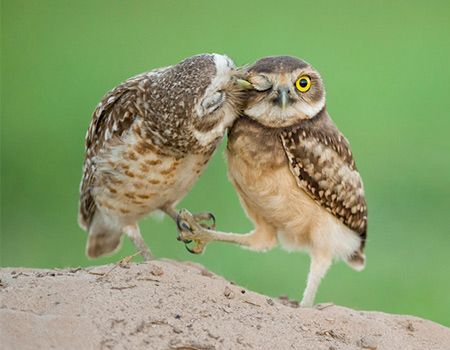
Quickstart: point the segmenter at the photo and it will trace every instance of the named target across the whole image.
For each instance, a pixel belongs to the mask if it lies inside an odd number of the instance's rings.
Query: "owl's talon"
[[[193,250],[188,246],[189,245],[185,243],[185,247],[188,252],[192,254],[195,254]]]
[[[185,243],[185,247],[188,252],[192,254],[199,254],[197,253],[192,249],[189,247],[187,243]]]
[[[194,233],[193,232],[189,224],[183,220],[177,220],[177,225],[179,230],[179,234],[177,238],[177,240],[181,241],[188,244],[192,242],[192,240],[184,236],[188,235],[192,235]]]
[[[193,254],[199,254],[203,252],[207,244],[210,240],[209,234],[206,230],[210,228],[204,226],[206,225],[198,223],[198,220],[212,220],[215,224],[215,219],[214,215],[210,213],[206,213],[192,214],[188,211],[183,208],[179,213],[177,219],[177,224],[179,231],[179,236],[178,240],[183,241],[187,250]],[[196,243],[192,248],[187,245],[192,242]]]
[[[187,231],[192,232],[192,230],[188,223],[184,222],[186,221],[181,221],[180,225],[180,229],[184,231]]]
[[[216,219],[214,215],[210,212],[202,212],[200,213],[192,214],[192,216],[197,223],[201,226],[208,229],[212,229],[214,230],[216,226]],[[212,224],[203,223],[200,221],[212,221]]]
[[[181,215],[190,215],[190,213],[186,211],[188,210],[182,209],[178,215],[176,221],[179,231],[187,231],[192,232],[192,230],[188,223],[183,219],[182,219]]]
[[[197,255],[202,253],[204,249],[205,246],[206,245],[198,241],[196,241],[196,245],[192,248],[189,247],[187,243],[185,243],[185,248],[192,254],[193,254]]]

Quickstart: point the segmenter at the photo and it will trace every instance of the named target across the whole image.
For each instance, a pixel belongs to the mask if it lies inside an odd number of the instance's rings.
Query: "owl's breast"
[[[297,184],[296,180],[292,173],[277,130],[264,127],[250,120],[244,119],[239,119],[230,131],[227,148],[228,174],[230,179],[236,188],[248,213],[263,217],[266,222],[276,228],[278,232],[287,232],[294,231],[296,235],[308,232],[312,222],[322,210]],[[307,240],[306,236],[301,239]]]
[[[277,226],[276,222],[282,221],[284,215],[278,214],[278,209],[282,210],[289,205],[290,198],[297,189],[295,180],[289,170],[287,160],[277,133],[244,119],[236,122],[229,134],[226,154],[228,163],[228,175],[247,207],[251,207],[260,214],[264,216]]]
[[[158,146],[130,131],[122,140],[111,145],[98,155],[95,160],[96,170],[93,193],[97,207],[106,212],[111,216],[120,217],[123,222],[134,222],[154,210],[173,205],[183,198],[203,171],[212,154],[213,150],[199,154],[187,153],[180,155],[173,155],[167,154]]]

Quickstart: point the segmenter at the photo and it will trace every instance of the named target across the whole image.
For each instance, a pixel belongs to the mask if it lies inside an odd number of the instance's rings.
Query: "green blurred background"
[[[365,183],[369,207],[368,264],[364,272],[356,273],[342,263],[334,265],[321,285],[316,302],[330,301],[351,307],[418,315],[450,326],[450,275],[449,266],[450,234],[450,95],[450,3],[446,1],[253,1],[3,1],[1,7],[1,266],[59,267],[110,263],[135,252],[127,239],[121,251],[112,257],[90,261],[84,255],[86,235],[76,224],[79,183],[83,156],[83,141],[92,111],[104,93],[125,79],[138,73],[174,63],[193,54],[205,52],[227,53],[239,65],[249,63],[263,56],[285,54],[298,56],[310,62],[321,72],[327,87],[329,112],[339,127],[349,139]],[[305,284],[309,261],[305,254],[284,252],[280,247],[268,253],[257,253],[218,243],[212,244],[202,256],[191,256],[176,239],[175,225],[167,218],[160,222],[150,218],[142,222],[141,229],[155,256],[200,262],[225,277],[253,290],[273,296],[286,295],[299,300]],[[226,176],[226,167],[223,157],[223,143],[203,176],[180,206],[195,211],[210,210],[217,215],[219,229],[242,232],[252,229]]]

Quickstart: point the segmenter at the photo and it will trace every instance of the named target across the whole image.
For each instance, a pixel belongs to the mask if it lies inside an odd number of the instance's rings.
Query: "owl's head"
[[[297,58],[288,56],[264,57],[243,70],[248,84],[249,91],[244,111],[245,115],[268,127],[277,128],[290,126],[304,120],[313,118],[325,107],[325,89],[319,73],[307,63]]]
[[[215,54],[201,54],[190,57],[169,69],[167,79],[173,86],[167,87],[167,91],[175,91],[172,95],[172,105],[177,106],[178,110],[174,114],[188,124],[190,131],[200,144],[206,145],[222,137],[226,129],[232,124],[239,114],[242,103],[243,89],[236,81],[238,73],[232,60],[225,55]]]

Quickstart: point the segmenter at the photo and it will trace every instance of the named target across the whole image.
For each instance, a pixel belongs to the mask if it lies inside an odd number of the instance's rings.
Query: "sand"
[[[42,270],[18,268],[0,268],[0,339],[1,349],[186,349],[312,349],[316,350],[361,349],[443,349],[450,349],[450,329],[430,321],[410,316],[393,315],[380,312],[359,311],[330,304],[318,305],[314,308],[299,308],[297,304],[285,300],[275,299],[250,291],[229,282],[198,265],[165,260],[137,264],[133,263],[61,270]]]

